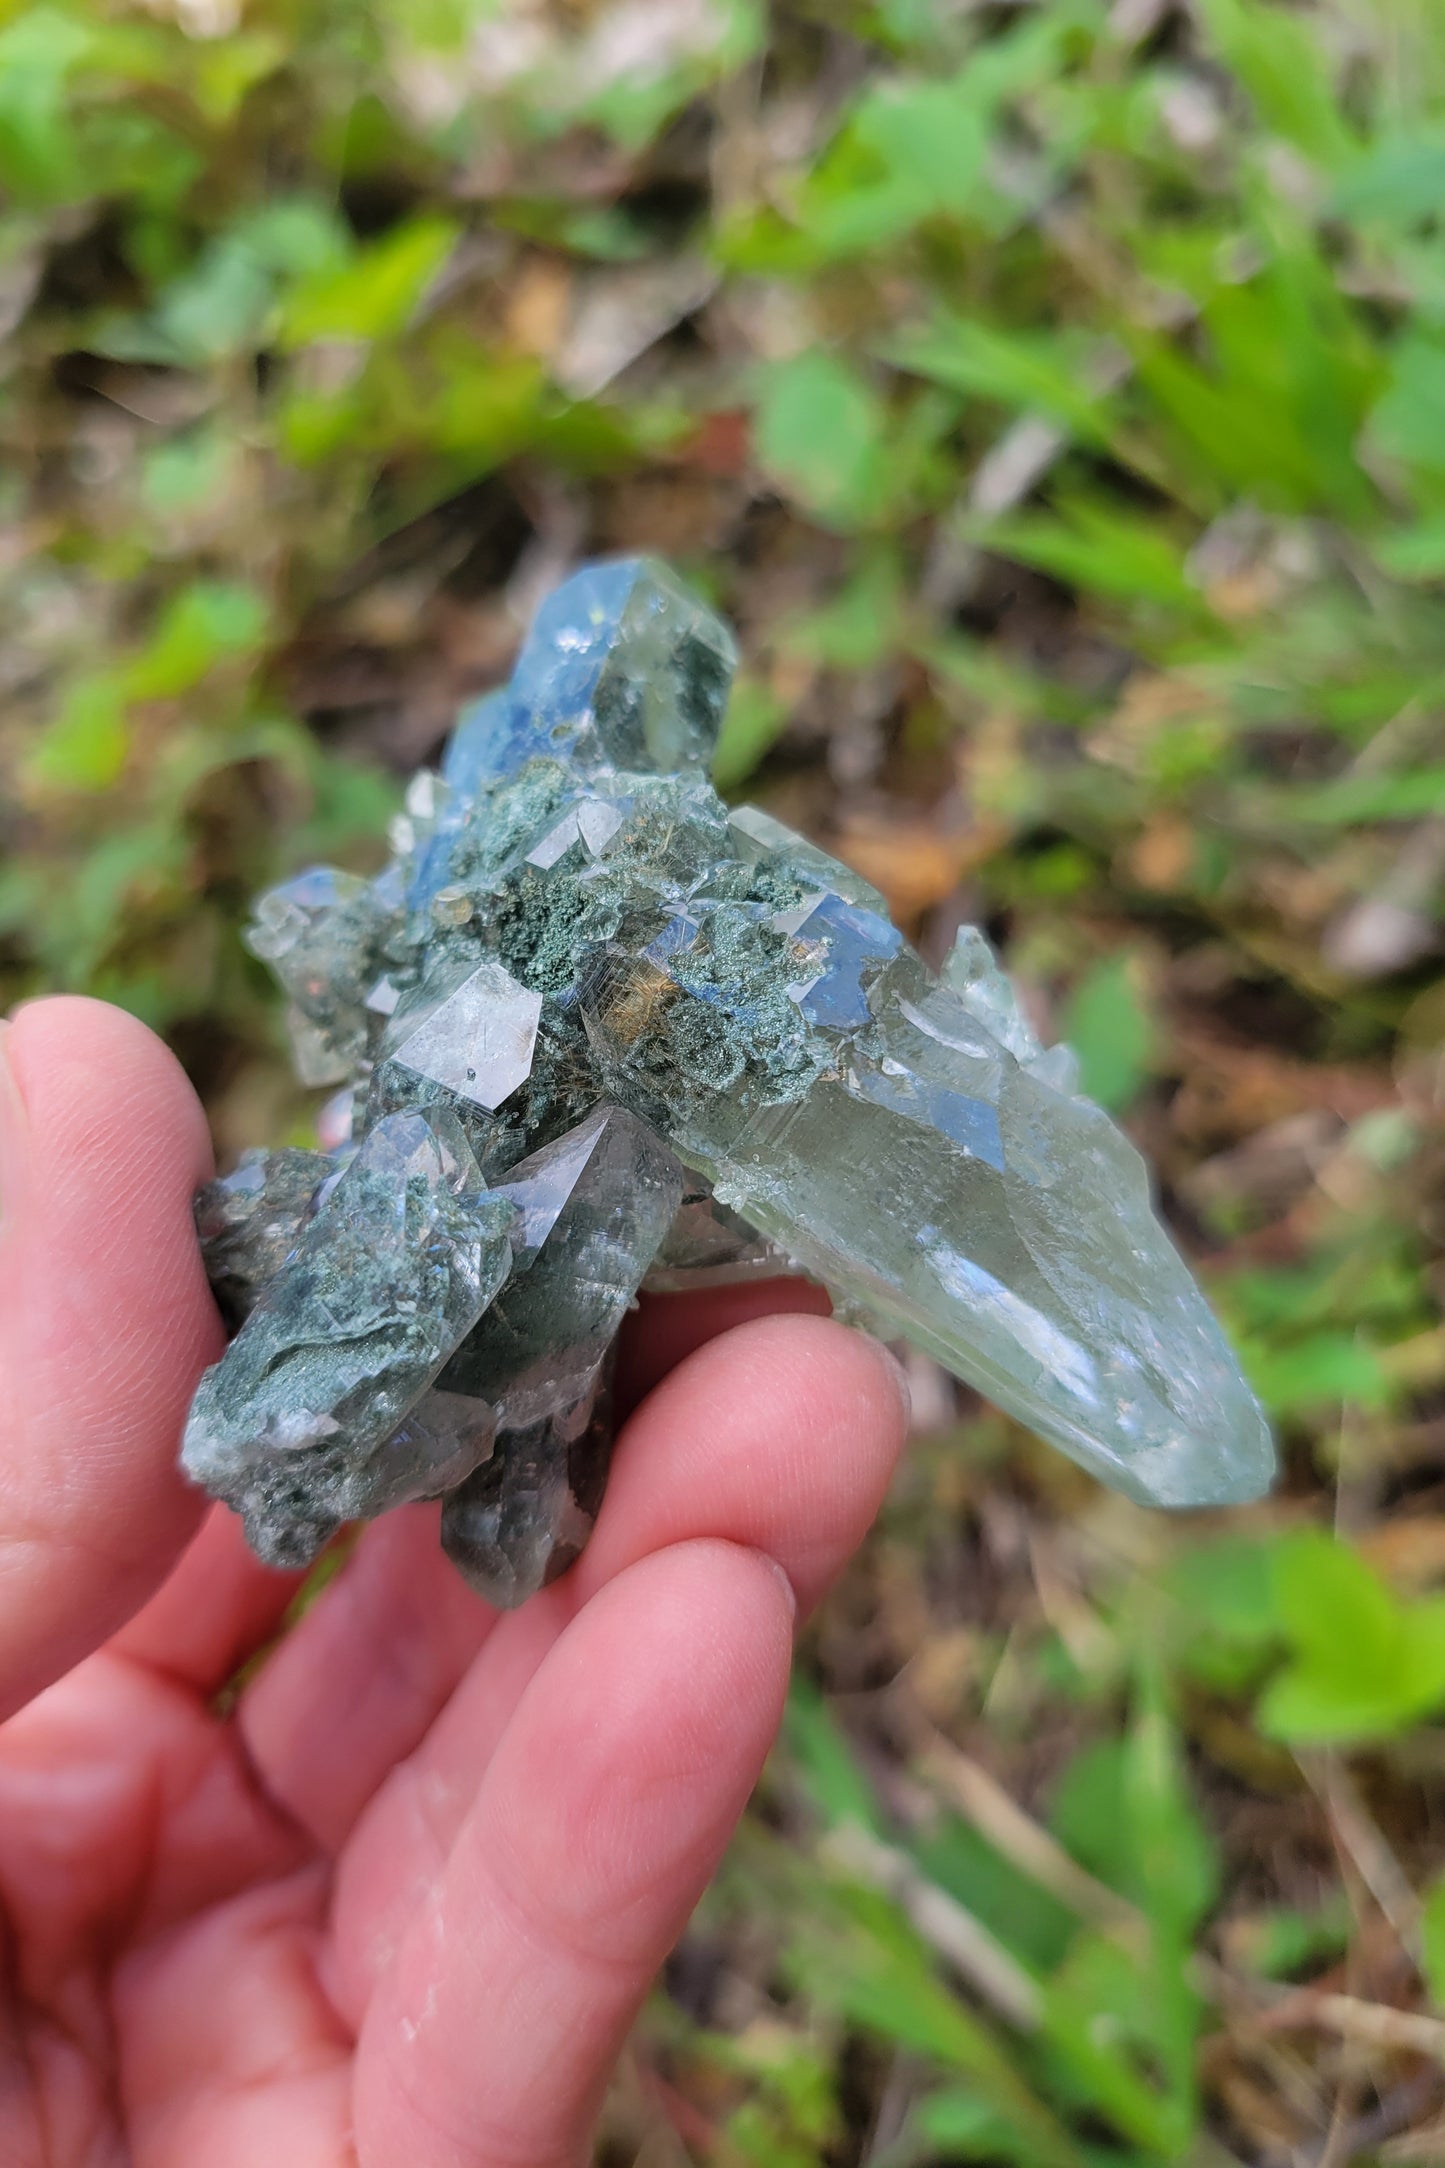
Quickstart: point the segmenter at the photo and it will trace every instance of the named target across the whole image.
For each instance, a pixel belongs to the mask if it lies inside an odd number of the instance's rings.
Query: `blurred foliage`
[[[373,862],[403,774],[434,751],[458,698],[503,674],[529,606],[579,553],[644,545],[673,557],[738,620],[745,661],[717,769],[859,865],[935,954],[966,915],[997,937],[1045,1025],[1074,1036],[1090,1087],[1131,1122],[1280,1427],[1288,1471],[1278,1499],[1222,1530],[1165,1524],[1118,1505],[917,1364],[921,1438],[874,1542],[809,1636],[790,1728],[757,1808],[642,2029],[607,2125],[612,2156],[761,2163],[1411,2163],[1445,2155],[1445,1904],[1435,1787],[1445,1760],[1445,1333],[1439,1321],[1445,811],[1445,17],[1436,0],[497,0],[0,0],[0,964],[8,997],[61,986],[117,998],[172,1035],[207,1095],[222,1150],[310,1122],[281,1068],[274,1009],[235,937],[249,891],[312,856]]]

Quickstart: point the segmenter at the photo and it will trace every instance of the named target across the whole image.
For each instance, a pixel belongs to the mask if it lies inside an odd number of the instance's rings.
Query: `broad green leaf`
[[[1423,331],[1409,331],[1394,351],[1389,385],[1369,420],[1371,437],[1387,455],[1434,478],[1445,477],[1445,341]]]
[[[162,517],[189,512],[203,507],[229,485],[237,450],[225,433],[202,428],[170,439],[157,446],[144,460],[141,486],[146,505]]]
[[[1436,218],[1445,195],[1445,129],[1437,128],[1414,135],[1383,138],[1339,177],[1333,192],[1332,209],[1346,218],[1377,220],[1394,227],[1408,227]]]
[[[259,342],[275,291],[271,271],[245,238],[229,234],[212,246],[195,270],[163,295],[151,319],[158,342],[147,346],[143,327],[129,343],[114,335],[108,348],[120,358],[167,359],[204,364],[238,352]]]
[[[255,590],[236,583],[198,581],[180,592],[167,605],[145,649],[126,667],[125,684],[129,698],[140,700],[173,698],[194,688],[221,659],[251,653],[264,641],[269,613],[264,599]]]
[[[1255,1679],[1270,1653],[1279,1646],[1280,1628],[1275,1598],[1271,1548],[1267,1543],[1241,1536],[1191,1546],[1172,1562],[1163,1583],[1174,1610],[1170,1657],[1186,1674],[1227,1692],[1238,1690]]]
[[[320,273],[302,282],[290,295],[283,313],[280,334],[285,345],[295,347],[323,340],[378,341],[396,334],[409,322],[424,293],[454,248],[459,228],[453,220],[430,213],[412,219],[358,250],[349,265]]]
[[[1319,1530],[1302,1530],[1277,1546],[1273,1563],[1275,1600],[1281,1623],[1297,1651],[1307,1653],[1342,1679],[1373,1680],[1395,1660],[1399,1650],[1401,1616],[1398,1604],[1378,1576],[1346,1544]]]
[[[1402,581],[1435,582],[1445,577],[1445,514],[1437,512],[1415,525],[1385,532],[1376,537],[1373,546],[1374,557],[1385,571]]]
[[[92,45],[91,33],[82,21],[54,6],[32,6],[0,28],[0,185],[24,202],[64,201],[85,191],[80,149],[66,99],[67,82]]]
[[[124,766],[131,738],[125,716],[125,699],[118,672],[113,670],[81,678],[71,689],[56,714],[37,741],[28,761],[28,771],[36,781],[59,789],[86,792],[106,791],[116,782]]]
[[[1140,988],[1137,961],[1127,953],[1100,960],[1075,987],[1061,1020],[1061,1036],[1072,1045],[1080,1061],[1081,1089],[1110,1111],[1121,1111],[1131,1103],[1148,1076],[1155,1034]]]
[[[891,477],[885,446],[886,408],[868,380],[841,357],[823,349],[813,349],[762,371],[756,402],[756,449],[760,465],[779,487],[819,520],[845,528],[869,522],[883,507],[889,494]]]
[[[124,360],[205,364],[256,346],[270,336],[277,297],[289,281],[320,277],[344,256],[343,231],[333,210],[312,196],[281,196],[220,234],[187,269],[167,282],[150,311],[109,318],[96,334],[99,349]]]
[[[1445,1599],[1433,1598],[1405,1607],[1349,1547],[1315,1531],[1304,1531],[1280,1546],[1276,1560],[1276,1589],[1281,1618],[1296,1658],[1269,1686],[1258,1711],[1261,1729],[1294,1744],[1359,1740],[1395,1734],[1445,1701]]]
[[[1278,1345],[1247,1333],[1242,1335],[1242,1356],[1250,1381],[1269,1413],[1278,1416],[1306,1413],[1348,1402],[1364,1409],[1386,1407],[1390,1397],[1389,1380],[1376,1349],[1353,1326],[1324,1329],[1296,1336]]]

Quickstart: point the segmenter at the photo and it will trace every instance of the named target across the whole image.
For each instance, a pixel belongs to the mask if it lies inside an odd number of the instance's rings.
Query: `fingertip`
[[[487,1783],[491,1796],[487,1812],[509,1849],[501,1868],[521,1886],[543,1886],[584,1943],[587,1921],[605,1913],[613,1949],[620,1917],[693,1865],[697,1853],[740,1811],[781,1720],[792,1654],[795,1607],[788,1578],[768,1554],[724,1538],[684,1541],[636,1562],[599,1593],[549,1651],[523,1696]],[[543,1798],[553,1803],[543,1816],[534,1805]],[[565,1866],[565,1887],[553,1886]]]
[[[880,1343],[827,1317],[776,1313],[742,1324],[692,1352],[650,1395],[625,1426],[598,1531],[576,1570],[579,1601],[644,1553],[693,1537],[714,1535],[763,1551],[784,1567],[804,1611],[816,1602],[862,1539],[880,1506],[908,1430],[907,1391],[899,1365]]]
[[[165,1151],[152,1170],[166,1191],[190,1198],[212,1171],[211,1145],[202,1108],[177,1058],[151,1030],[127,1012],[91,997],[57,994],[23,1004],[10,1018],[4,1034],[4,1053],[33,1151],[44,1155],[60,1146],[67,1161],[87,1162],[89,1142],[110,1146],[117,1133],[129,1132],[137,1155],[149,1157],[153,1140],[163,1140]]]

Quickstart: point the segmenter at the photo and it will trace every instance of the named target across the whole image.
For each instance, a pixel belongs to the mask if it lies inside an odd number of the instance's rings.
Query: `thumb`
[[[199,1371],[219,1350],[221,1332],[205,1281],[191,1219],[191,1198],[211,1166],[202,1111],[179,1066],[158,1040],[132,1017],[99,1002],[63,996],[29,1005],[0,1030],[0,1719],[9,1714],[106,1638],[150,1594],[198,1523],[202,1502],[176,1470],[175,1455],[185,1409]]]

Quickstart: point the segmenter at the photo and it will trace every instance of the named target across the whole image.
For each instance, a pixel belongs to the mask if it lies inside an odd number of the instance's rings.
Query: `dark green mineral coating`
[[[274,1563],[303,1563],[338,1523],[420,1493],[386,1464],[391,1435],[477,1320],[508,1273],[516,1208],[485,1190],[460,1128],[443,1109],[389,1116],[371,1130],[220,1361],[200,1381],[187,1426],[183,1464],[196,1479],[243,1513],[252,1546]]]
[[[316,1164],[276,1155],[206,1194],[207,1259],[233,1317],[269,1282],[223,1361],[202,1380],[186,1433],[184,1465],[241,1511],[263,1556],[304,1558],[339,1519],[442,1493],[446,1547],[495,1601],[517,1601],[559,1567],[590,1526],[607,1461],[604,1377],[620,1319],[650,1269],[669,1288],[767,1269],[786,1257],[884,1332],[910,1337],[1114,1486],[1155,1504],[1218,1504],[1257,1495],[1273,1471],[1269,1432],[1215,1321],[1151,1209],[1143,1163],[1099,1109],[1078,1095],[1068,1050],[1041,1048],[982,935],[966,927],[939,976],[906,946],[870,885],[757,809],[725,807],[704,776],[733,660],[727,630],[650,559],[584,567],[540,611],[510,683],[463,712],[437,775],[413,782],[392,865],[374,882],[317,868],[261,901],[251,942],[286,987],[302,1076],[351,1082],[355,1156],[312,1197]]]
[[[195,1220],[208,1276],[228,1329],[237,1331],[295,1246],[316,1192],[335,1168],[325,1154],[296,1148],[272,1151],[247,1151],[232,1174],[206,1184],[195,1200]]]

